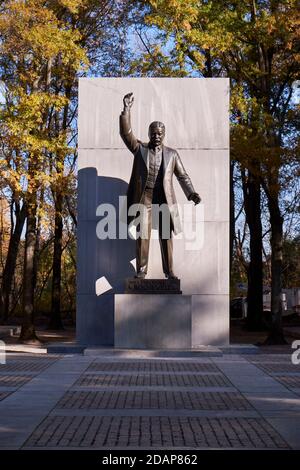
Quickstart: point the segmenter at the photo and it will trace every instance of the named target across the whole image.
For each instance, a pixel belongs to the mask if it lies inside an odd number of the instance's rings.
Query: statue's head
[[[156,121],[155,121],[150,124],[148,133],[151,146],[155,148],[155,147],[161,146],[165,136],[165,126],[162,122]]]

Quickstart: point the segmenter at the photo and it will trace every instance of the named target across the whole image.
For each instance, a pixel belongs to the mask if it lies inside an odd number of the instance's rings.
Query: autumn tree
[[[231,154],[241,167],[246,217],[250,232],[250,262],[248,270],[248,324],[252,329],[258,327],[262,309],[262,241],[261,216],[261,187],[267,196],[271,232],[272,272],[272,325],[269,342],[283,342],[281,319],[282,235],[283,220],[280,208],[281,173],[287,161],[295,159],[297,144],[291,143],[294,132],[295,112],[292,99],[294,82],[299,72],[299,55],[297,47],[299,43],[299,13],[296,0],[264,1],[249,0],[244,2],[215,0],[205,1],[188,0],[184,2],[169,0],[149,0],[135,3],[143,15],[143,21],[152,30],[152,34],[145,34],[143,38],[144,50],[140,57],[145,59],[146,70],[141,60],[133,65],[140,74],[148,74],[149,63],[157,75],[169,75],[214,77],[227,76],[231,78],[232,129]]]
[[[23,302],[24,319],[21,340],[34,339],[33,318],[35,293],[39,297],[44,290],[48,279],[52,279],[50,328],[62,328],[61,313],[61,289],[69,290],[62,277],[62,267],[66,266],[63,255],[64,250],[69,253],[72,266],[75,262],[74,254],[68,245],[74,246],[76,221],[76,195],[77,91],[77,78],[88,73],[96,73],[120,75],[126,73],[127,51],[126,38],[124,34],[129,2],[121,0],[51,0],[44,2],[40,0],[25,1],[2,1],[0,20],[1,53],[0,68],[4,89],[5,103],[1,110],[1,174],[11,198],[14,224],[4,270],[1,301],[2,311],[8,316],[11,287],[22,229],[26,226]],[[52,268],[41,282],[41,291],[35,292],[35,286],[39,276],[40,251],[49,249],[48,243],[44,242],[41,225],[45,219],[45,208],[49,202],[53,205],[53,233],[49,232],[53,253]],[[70,222],[72,226],[70,233],[67,226]]]
[[[0,19],[0,27],[2,68],[2,79],[5,83],[7,96],[9,97],[8,106],[2,111],[3,129],[2,138],[5,148],[9,149],[10,166],[2,159],[2,175],[8,178],[8,184],[12,176],[16,189],[23,198],[23,204],[26,209],[26,233],[24,263],[23,294],[23,320],[20,341],[36,340],[35,330],[33,322],[35,277],[34,262],[36,246],[36,228],[38,201],[41,190],[47,185],[52,183],[52,176],[49,170],[49,155],[54,153],[66,155],[69,151],[64,134],[54,135],[49,131],[57,113],[63,110],[69,99],[51,87],[51,76],[54,57],[58,57],[70,72],[79,70],[87,60],[84,51],[78,44],[81,36],[79,32],[68,28],[57,16],[54,8],[59,4],[64,9],[74,11],[81,2],[73,1],[43,2],[36,0],[24,1],[8,1],[3,3]],[[12,173],[11,168],[17,171]]]
[[[81,2],[77,2],[72,9],[62,8],[58,1],[56,8],[56,17],[66,25],[69,31],[79,36],[78,43],[89,61],[89,71],[118,75],[124,66],[125,52],[122,36],[120,32],[126,23],[127,7],[127,2],[106,0],[86,0]],[[75,171],[74,164],[66,161],[64,152],[51,153],[51,166],[52,182],[51,186],[55,210],[55,223],[52,280],[52,292],[51,313],[49,327],[55,329],[62,328],[60,301],[62,281],[61,277],[62,263],[63,231],[63,215],[64,207],[70,208],[68,197],[73,194],[70,190],[70,184]],[[51,76],[49,84],[54,93],[58,93],[66,98],[66,103],[61,111],[57,110],[54,114],[50,128],[51,135],[65,137],[65,143],[75,145],[77,132],[76,123],[77,108],[78,76],[87,72],[78,69],[63,61],[60,55],[53,56],[51,63],[51,68],[48,72]]]

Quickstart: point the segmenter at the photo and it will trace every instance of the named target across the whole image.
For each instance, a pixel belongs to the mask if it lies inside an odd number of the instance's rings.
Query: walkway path
[[[0,365],[0,449],[20,448],[31,449],[70,449],[74,448],[91,449],[162,449],[242,448],[257,449],[300,449],[300,365],[292,365],[290,354],[225,355],[221,357],[203,358],[141,359],[75,355],[63,356],[24,354],[9,354],[5,365]]]

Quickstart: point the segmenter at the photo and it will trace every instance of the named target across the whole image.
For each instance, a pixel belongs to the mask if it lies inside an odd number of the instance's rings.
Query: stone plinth
[[[180,279],[143,279],[134,278],[130,279],[126,279],[125,284],[125,294],[132,294],[136,293],[143,294],[181,294],[180,285]]]
[[[147,295],[149,294],[117,294],[115,297],[115,339],[114,344],[116,348],[149,349],[177,349],[191,348],[192,340],[191,296],[187,295],[165,294]]]

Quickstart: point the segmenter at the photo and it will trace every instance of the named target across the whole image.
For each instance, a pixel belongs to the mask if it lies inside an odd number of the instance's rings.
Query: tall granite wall
[[[192,345],[223,345],[228,343],[229,333],[229,79],[165,78],[80,78],[79,92],[78,231],[77,325],[77,338],[80,343],[91,345],[113,345],[114,331],[114,293],[124,293],[124,278],[134,276],[135,256],[135,242],[131,239],[115,239],[99,240],[96,233],[97,224],[101,219],[101,203],[111,203],[119,212],[119,195],[125,196],[132,167],[133,157],[119,136],[119,115],[122,109],[122,99],[126,93],[133,92],[135,99],[132,111],[132,125],[135,135],[146,143],[149,123],[155,120],[164,121],[166,128],[165,144],[178,150],[184,165],[202,199],[201,205],[195,206],[187,200],[174,176],[174,187],[183,218],[184,234],[174,238],[174,269],[181,282],[183,294],[192,296]],[[153,238],[151,242],[148,277],[163,277],[158,239]],[[117,222],[116,232],[120,228]]]

